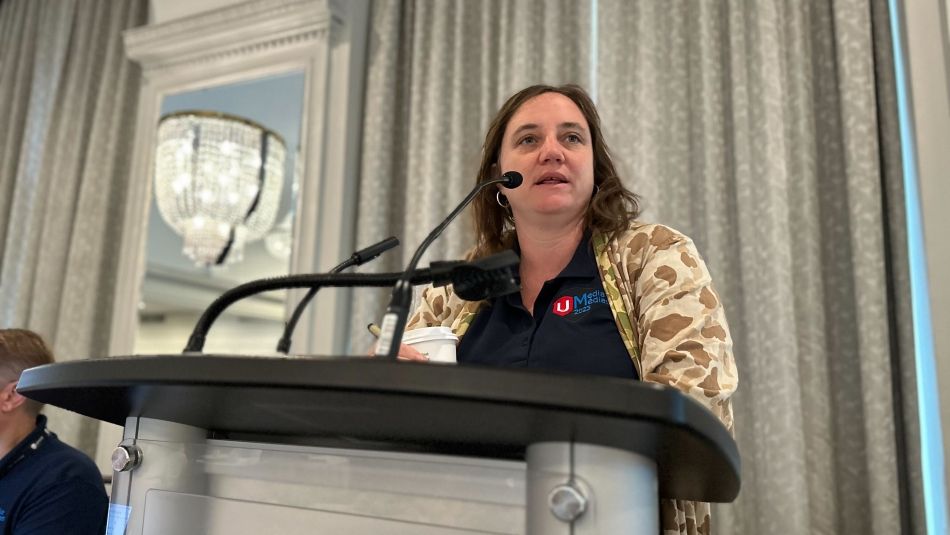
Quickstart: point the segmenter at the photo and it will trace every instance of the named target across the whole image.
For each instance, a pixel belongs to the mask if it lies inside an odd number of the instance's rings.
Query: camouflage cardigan
[[[737,386],[737,374],[726,317],[706,267],[691,239],[663,225],[636,223],[611,241],[596,232],[591,238],[598,267],[619,331],[639,376],[644,381],[669,385],[686,393],[714,413],[731,432],[733,428],[733,415],[729,399]],[[421,303],[409,321],[407,329],[441,325],[449,326],[461,339],[484,302],[467,302],[455,296],[450,287],[430,288],[423,291]],[[660,500],[661,526],[664,535],[710,533],[710,506],[706,503],[677,500]]]

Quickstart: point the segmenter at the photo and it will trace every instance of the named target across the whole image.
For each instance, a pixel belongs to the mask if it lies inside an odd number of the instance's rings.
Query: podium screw
[[[555,487],[548,496],[548,501],[550,509],[553,515],[560,520],[568,523],[572,522],[584,513],[587,507],[587,498],[577,489],[573,486],[567,484],[563,484]]]
[[[130,471],[136,467],[141,463],[142,457],[141,449],[134,445],[126,446],[120,445],[114,449],[111,457],[111,461],[113,469],[118,472]]]

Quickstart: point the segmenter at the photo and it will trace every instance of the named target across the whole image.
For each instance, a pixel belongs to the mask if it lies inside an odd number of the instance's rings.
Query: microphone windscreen
[[[501,184],[508,189],[513,189],[518,187],[522,184],[523,180],[523,176],[519,172],[515,171],[508,171],[502,175],[502,179],[503,178],[507,180]]]
[[[356,261],[356,265],[361,265],[377,257],[383,253],[399,245],[399,240],[393,236],[392,236],[384,240],[354,253],[353,257]]]

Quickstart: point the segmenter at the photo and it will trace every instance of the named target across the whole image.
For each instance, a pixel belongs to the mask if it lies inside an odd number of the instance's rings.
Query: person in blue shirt
[[[51,351],[37,334],[24,329],[0,329],[0,535],[80,535],[105,533],[108,502],[100,472],[92,460],[83,453],[60,441],[46,426],[46,417],[40,414],[42,404],[24,397],[15,390],[22,370],[54,362]]]

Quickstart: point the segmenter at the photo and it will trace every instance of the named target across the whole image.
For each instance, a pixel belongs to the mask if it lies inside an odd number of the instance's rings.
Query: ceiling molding
[[[254,0],[242,4],[220,8],[190,17],[159,24],[130,29],[123,33],[127,56],[141,64],[146,71],[181,65],[214,62],[257,53],[265,50],[292,47],[312,41],[325,41],[332,25],[344,25],[346,11],[345,4],[332,0]]]

